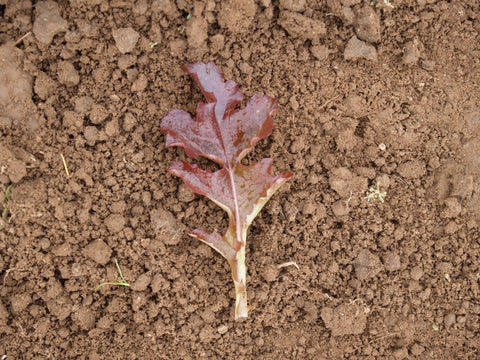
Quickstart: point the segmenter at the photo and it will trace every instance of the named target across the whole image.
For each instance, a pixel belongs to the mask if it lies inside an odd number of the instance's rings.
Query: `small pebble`
[[[150,283],[152,278],[151,277],[148,273],[147,273],[140,275],[137,279],[132,285],[132,290],[137,291],[142,291],[146,290]]]
[[[416,266],[411,270],[410,274],[411,278],[416,281],[420,280],[424,273],[420,266]]]
[[[228,332],[228,327],[225,325],[221,325],[217,328],[217,332],[220,334],[224,334]]]
[[[455,323],[456,319],[455,314],[451,313],[449,314],[447,314],[444,318],[444,323],[446,328],[448,328],[452,326]]]
[[[385,256],[384,261],[385,266],[388,271],[395,271],[400,269],[401,267],[401,263],[400,256],[396,253],[390,253]]]
[[[374,46],[368,44],[360,40],[354,35],[348,42],[344,51],[344,58],[347,60],[353,60],[361,58],[376,62],[377,60],[377,52]]]
[[[139,33],[130,27],[126,28],[122,28],[114,30],[112,32],[113,37],[115,41],[117,47],[119,51],[123,54],[131,52],[135,47],[139,38]]]

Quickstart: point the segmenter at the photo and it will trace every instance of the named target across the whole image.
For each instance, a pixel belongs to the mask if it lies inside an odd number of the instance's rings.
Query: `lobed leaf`
[[[271,116],[277,109],[277,105],[274,99],[265,95],[255,94],[241,111],[233,109],[243,98],[236,83],[230,80],[224,83],[222,72],[212,63],[205,64],[198,62],[182,67],[194,77],[209,103],[200,103],[197,107],[197,119],[193,120],[189,114],[182,110],[173,110],[167,114],[162,121],[161,128],[166,134],[166,146],[179,146],[184,147],[187,155],[191,157],[203,156],[212,160],[222,166],[234,167],[259,140],[271,134],[273,127]]]
[[[237,296],[236,307],[236,318],[245,317],[248,311],[246,300],[245,242],[248,227],[264,205],[279,187],[293,175],[288,171],[276,176],[271,174],[273,159],[267,158],[248,166],[242,165],[241,160],[259,140],[271,134],[273,127],[272,114],[278,109],[274,99],[265,95],[255,94],[242,110],[235,107],[244,99],[237,84],[230,80],[224,82],[223,75],[213,62],[207,64],[197,62],[181,67],[194,78],[208,102],[197,104],[196,121],[185,111],[176,109],[168,113],[162,120],[161,131],[166,133],[166,146],[182,146],[189,157],[201,156],[211,159],[223,168],[214,172],[201,169],[196,165],[183,161],[177,161],[169,168],[169,172],[181,178],[190,189],[198,194],[206,196],[227,212],[229,219],[229,227],[223,236],[215,232],[210,234],[198,229],[194,230],[189,234],[208,244],[226,258],[231,266]]]

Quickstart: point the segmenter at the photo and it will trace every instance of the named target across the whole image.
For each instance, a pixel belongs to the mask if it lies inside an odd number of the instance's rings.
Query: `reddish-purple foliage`
[[[192,75],[208,102],[198,104],[196,112],[198,118],[194,121],[188,112],[177,109],[173,110],[164,117],[161,123],[161,131],[166,133],[166,146],[182,146],[189,157],[201,156],[211,159],[223,168],[215,172],[201,169],[196,165],[181,160],[174,163],[168,171],[181,178],[192,191],[208,197],[228,213],[229,225],[224,236],[216,232],[210,233],[196,229],[188,234],[208,244],[226,258],[231,265],[236,294],[235,319],[247,317],[248,313],[246,286],[245,246],[248,227],[266,202],[281,185],[293,175],[288,171],[276,176],[270,175],[273,159],[267,158],[248,166],[242,165],[241,160],[259,140],[270,135],[273,128],[272,114],[276,111],[277,105],[274,99],[265,95],[256,94],[248,102],[244,109],[234,109],[244,99],[237,84],[231,80],[223,81],[223,72],[213,63],[196,62],[184,65],[182,69]]]

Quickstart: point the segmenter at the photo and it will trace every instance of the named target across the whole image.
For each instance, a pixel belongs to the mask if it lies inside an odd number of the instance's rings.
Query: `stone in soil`
[[[329,173],[329,183],[331,188],[338,193],[342,199],[347,199],[354,193],[360,192],[366,190],[368,186],[368,181],[366,178],[358,176],[352,173],[349,169],[343,167],[332,169]]]
[[[402,178],[411,179],[416,179],[420,178],[426,174],[426,166],[424,162],[419,160],[411,160],[399,165],[397,168],[397,171]]]
[[[354,261],[354,265],[357,278],[360,280],[364,280],[375,276],[381,271],[382,267],[381,261],[378,256],[363,248],[359,253]]]
[[[138,41],[139,37],[139,33],[130,27],[126,28],[123,28],[112,30],[112,35],[115,41],[117,47],[119,51],[123,54],[131,52],[135,47]]]
[[[306,0],[280,0],[279,5],[281,9],[287,10],[295,12],[302,12],[306,10]]]
[[[95,325],[95,315],[91,309],[86,306],[82,306],[72,314],[72,320],[79,325],[81,329],[87,331],[92,329]]]
[[[160,208],[151,212],[150,216],[150,220],[153,227],[157,235],[159,240],[165,244],[170,245],[177,245],[180,241],[186,228],[182,223],[177,221],[172,213]]]
[[[86,246],[84,250],[84,255],[101,265],[105,265],[110,261],[110,257],[112,252],[111,248],[102,240],[98,239],[99,240],[95,240]]]
[[[80,80],[80,77],[78,71],[77,71],[72,63],[68,61],[64,61],[59,64],[58,69],[58,76],[59,82],[67,86],[74,86],[78,84]]]
[[[126,223],[126,219],[120,214],[110,214],[104,221],[104,222],[108,229],[110,233],[114,234],[120,232],[124,227]]]
[[[35,5],[36,17],[33,26],[33,33],[38,41],[46,45],[51,43],[55,35],[61,32],[64,32],[68,30],[68,22],[61,17],[58,5],[52,1],[40,1]]]
[[[332,210],[335,216],[340,217],[348,214],[349,213],[349,209],[346,203],[347,202],[343,200],[339,200],[332,204]]]
[[[374,43],[380,41],[380,19],[375,11],[372,6],[364,6],[356,12],[354,22],[354,26],[355,32],[358,38],[367,42]]]
[[[254,0],[227,0],[221,2],[221,6],[217,16],[218,23],[220,27],[228,29],[233,34],[237,34],[244,33],[248,31],[256,13],[256,6]]]
[[[401,267],[401,261],[400,256],[396,253],[392,252],[385,255],[384,259],[384,263],[385,267],[388,271],[395,271],[400,269]]]
[[[368,44],[360,40],[354,35],[348,42],[344,52],[344,56],[346,60],[353,60],[361,58],[372,61],[377,62],[377,52],[374,46]]]
[[[299,38],[303,40],[317,40],[325,36],[326,32],[325,24],[319,20],[312,19],[301,14],[289,11],[281,11],[278,22],[288,33],[291,36],[295,38]]]
[[[24,66],[24,53],[19,49],[10,45],[2,45],[0,49],[0,117],[4,117],[9,119],[14,123],[26,125],[32,131],[37,129],[39,125],[39,118],[37,110],[32,100],[32,93],[33,81],[32,76],[23,70]]]
[[[420,56],[420,51],[413,40],[405,44],[403,51],[402,62],[407,65],[411,65],[417,63],[418,60]]]
[[[152,278],[150,274],[149,273],[145,273],[145,274],[140,275],[137,279],[132,285],[132,290],[137,291],[142,291],[146,290],[149,285],[150,285]]]
[[[99,136],[97,128],[93,126],[86,126],[83,133],[85,138],[86,144],[90,146],[94,146]]]
[[[206,40],[208,37],[208,31],[207,33],[208,26],[208,22],[203,18],[195,17],[190,19],[186,26],[186,30],[187,40],[189,48],[199,48],[204,45]]]
[[[349,304],[342,304],[335,308],[325,307],[321,309],[321,317],[327,328],[331,330],[332,336],[357,335],[363,333],[366,326],[367,314],[368,312],[364,306],[352,302]]]

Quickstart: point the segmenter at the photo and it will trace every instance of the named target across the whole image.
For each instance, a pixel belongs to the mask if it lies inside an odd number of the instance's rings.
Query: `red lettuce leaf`
[[[210,234],[200,230],[193,230],[188,234],[205,242],[225,257],[231,266],[236,292],[235,319],[247,317],[248,313],[246,290],[245,244],[248,227],[266,202],[281,185],[293,175],[288,171],[276,176],[271,175],[272,159],[266,158],[249,166],[242,165],[241,160],[259,140],[271,134],[273,127],[272,114],[278,109],[274,99],[265,95],[254,95],[243,110],[235,107],[244,99],[237,84],[230,80],[224,82],[222,73],[214,63],[197,62],[184,65],[182,69],[193,76],[208,102],[198,104],[196,121],[184,110],[173,110],[164,117],[161,124],[161,131],[166,133],[166,146],[182,146],[189,157],[202,156],[211,159],[223,168],[215,172],[201,169],[196,165],[183,161],[177,161],[169,168],[169,172],[181,178],[192,191],[208,197],[228,213],[229,227],[223,236],[215,232]]]

